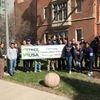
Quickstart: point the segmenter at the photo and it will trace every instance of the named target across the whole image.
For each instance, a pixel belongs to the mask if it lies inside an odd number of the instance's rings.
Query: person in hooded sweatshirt
[[[66,44],[63,50],[63,54],[62,55],[63,57],[66,61],[68,67],[68,71],[70,75],[71,74],[72,66],[72,62],[74,51],[74,47],[70,44],[72,43],[70,39],[68,42],[68,44]]]
[[[9,73],[12,77],[14,75],[14,71],[16,66],[17,54],[17,49],[15,47],[15,43],[11,43],[9,49],[7,51],[8,62],[9,60],[8,64],[9,62]]]

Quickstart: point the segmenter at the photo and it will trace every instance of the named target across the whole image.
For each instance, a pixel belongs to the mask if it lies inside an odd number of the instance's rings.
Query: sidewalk
[[[60,96],[53,94],[38,90],[37,90],[33,88],[28,87],[14,83],[9,82],[2,80],[0,80],[0,100],[72,100],[65,97]]]

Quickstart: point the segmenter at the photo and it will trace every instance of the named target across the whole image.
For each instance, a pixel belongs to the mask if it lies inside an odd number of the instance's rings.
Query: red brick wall
[[[94,2],[93,1],[95,0],[83,0],[82,5],[82,12],[75,13],[77,12],[75,11],[73,12],[72,15],[72,19],[75,19],[88,17],[92,17],[93,13],[93,6]],[[72,2],[71,6],[72,4],[71,8],[71,10],[72,12],[74,8],[75,9],[75,0],[71,0]]]
[[[97,2],[97,24],[98,22],[97,27],[97,34],[100,35],[100,0],[97,0],[98,4]]]
[[[37,31],[37,35],[40,39],[41,37],[41,42],[43,43],[44,38],[43,37],[45,32],[48,31],[48,35],[49,33],[52,37],[53,31],[53,30],[51,26],[51,15],[52,17],[51,12],[51,0],[44,0],[46,1],[42,0],[37,0],[37,25],[38,23]],[[49,9],[49,18],[48,19],[44,19],[44,15],[43,11],[44,7],[48,7]]]
[[[29,25],[30,29],[29,33],[31,36],[30,37],[32,38],[32,42],[34,43],[37,36],[36,29],[36,22],[37,24],[36,15],[36,8],[37,10],[36,6],[37,8],[36,1],[38,0],[26,0],[25,2],[17,3],[17,1],[15,1],[15,7],[16,15],[22,17],[20,18],[24,21],[21,22],[28,21],[30,23],[30,27]]]
[[[99,19],[100,21],[100,13],[99,15],[100,9],[100,2],[98,5],[99,0],[83,0],[82,11],[83,12],[77,13],[74,11],[73,10],[75,7],[75,0],[71,0],[71,9],[72,13],[71,18],[72,24],[69,28],[68,31],[69,29],[69,39],[75,38],[75,29],[78,28],[82,28],[83,32],[83,37],[84,37],[86,41],[91,41],[94,37],[95,36],[100,34],[100,25],[99,23],[97,27],[97,23]],[[28,8],[28,12],[26,14],[27,17],[26,18],[30,19],[33,25],[34,25],[35,22],[35,24],[36,28],[35,26],[35,36],[33,33],[34,40],[35,42],[36,37],[39,37],[41,39],[41,43],[43,43],[44,37],[43,37],[45,32],[48,31],[48,34],[50,34],[50,36],[53,36],[55,28],[54,30],[51,26],[52,21],[51,20],[52,13],[51,12],[51,0],[28,0],[28,1],[21,3],[20,2],[17,6],[18,8],[22,13],[23,14]],[[43,10],[44,6],[45,7],[48,6],[49,8],[49,17],[48,19],[44,19]],[[69,27],[68,26],[64,27],[56,28],[56,30],[59,30],[63,28],[63,29],[67,29]],[[97,11],[96,14],[97,15],[96,18],[92,18],[95,12],[96,11]],[[32,11],[34,14],[30,16],[29,16]],[[31,30],[33,27],[34,26],[31,26]],[[96,6],[96,9],[93,8]],[[89,20],[84,20],[87,19]]]
[[[92,20],[86,20],[82,21],[72,22],[72,25],[69,29],[69,39],[75,38],[75,30],[78,29],[82,29],[83,35],[82,33],[82,37],[84,37],[86,41],[89,41],[87,42],[91,41],[92,38],[93,40],[94,34],[94,28],[93,30],[94,26],[94,21]]]
[[[83,30],[83,36],[85,39],[85,40],[89,42],[90,41],[94,38],[94,36],[98,35],[97,34],[97,30],[96,19],[94,18],[92,18],[95,12],[94,11],[94,0],[86,0],[88,1],[83,0],[82,7],[82,12],[78,13],[76,13],[76,11],[73,12],[71,18],[72,16],[72,24],[70,28],[69,29],[69,38],[72,39],[70,38],[75,38],[75,29],[80,28]],[[75,0],[72,0],[72,5],[71,3],[72,7],[72,11],[75,7]],[[87,19],[89,20],[84,20]],[[97,3],[96,1],[95,3]],[[74,21],[75,20],[77,21]]]

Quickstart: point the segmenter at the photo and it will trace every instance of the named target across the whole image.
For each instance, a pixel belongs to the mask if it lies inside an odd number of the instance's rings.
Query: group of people
[[[99,68],[100,66],[100,36],[95,36],[97,37],[94,37],[93,41],[89,42],[91,43],[84,41],[86,40],[82,37],[80,40],[80,42],[76,42],[75,39],[70,40],[66,41],[68,40],[61,41],[63,40],[56,41],[56,39],[53,40],[53,42],[50,38],[49,40],[48,38],[47,45],[60,45],[64,44],[65,45],[63,49],[61,58],[55,59],[47,59],[47,71],[51,70],[50,69],[50,65],[53,71],[54,70],[55,70],[56,67],[58,70],[68,70],[68,73],[71,74],[73,68],[77,70],[78,73],[83,73],[81,72],[85,69],[88,70],[88,75],[91,76],[93,75],[93,71],[92,70],[95,66],[95,68]],[[99,61],[99,66],[98,64]]]
[[[37,71],[41,72],[41,60],[39,59],[34,60],[34,66],[33,64],[33,60],[31,59],[26,59],[22,61],[24,62],[23,63],[24,71],[28,73],[33,71],[33,65],[34,67],[34,72],[38,72]],[[40,40],[39,38],[36,39],[36,43],[33,45],[31,43],[31,39],[29,38],[25,39],[27,40],[23,40],[23,42],[22,46],[39,46],[41,45]]]
[[[62,57],[66,60],[69,73],[70,75],[71,73],[72,67],[75,67],[76,65],[77,72],[81,72],[81,74],[84,69],[85,69],[89,70],[88,75],[91,76],[93,75],[93,71],[92,70],[95,66],[95,68],[100,67],[100,36],[96,36],[95,38],[94,36],[94,40],[90,42],[91,43],[85,41],[83,37],[82,37],[80,42],[78,43],[75,42],[75,39],[69,40],[67,44],[64,48]],[[98,66],[98,62],[99,60],[99,64]]]
[[[56,39],[50,40],[52,39],[48,38],[46,46],[47,45],[65,45],[62,51],[62,55],[61,58],[48,58],[47,61],[47,71],[50,71],[51,68],[54,72],[57,68],[57,70],[68,70],[68,73],[71,74],[72,70],[72,68],[74,68],[78,71],[77,72],[83,73],[82,72],[84,68],[88,70],[88,75],[91,76],[93,75],[93,70],[92,72],[93,67],[98,67],[100,67],[100,36],[96,36],[92,42],[91,40],[91,43],[86,42],[83,37],[81,38],[80,42],[77,43],[75,40],[76,39],[68,40],[61,40],[61,38],[58,42]],[[4,45],[3,42],[0,46],[0,78],[3,78],[4,76],[4,64],[5,58],[7,58],[8,70],[9,74],[12,76],[14,75],[14,71],[18,69],[18,65],[20,61],[21,53],[21,49],[19,48],[18,47],[16,43],[11,43],[9,48],[6,53],[6,50],[4,49]],[[33,64],[33,59],[27,59],[23,60],[23,67],[25,72],[30,72],[34,71],[35,73],[38,72],[36,71],[41,72],[41,59],[35,59]],[[25,39],[27,40],[23,40],[22,45],[22,46],[39,46],[41,45],[40,40],[39,38],[36,39],[36,43],[33,45],[31,43],[31,39],[29,38]],[[99,66],[98,65],[98,60],[99,62]]]
[[[17,43],[12,42],[11,41],[10,46],[6,52],[6,50],[3,43],[1,44],[0,45],[0,78],[3,78],[4,76],[4,72],[5,60],[7,57],[7,71],[11,77],[12,76],[13,76],[15,72],[15,70],[18,70],[18,66],[20,62],[21,54],[21,48],[18,47]],[[25,59],[27,60],[23,60],[24,71],[27,72],[32,72],[33,70],[33,60]],[[37,72],[37,69],[40,73],[41,71],[41,63],[40,59],[36,60],[34,62],[34,72]],[[30,38],[25,39],[27,40],[23,40],[23,42],[22,46],[33,46],[31,43],[31,42]],[[40,41],[41,40],[37,39],[35,44],[33,45],[36,46],[41,45],[40,42]]]

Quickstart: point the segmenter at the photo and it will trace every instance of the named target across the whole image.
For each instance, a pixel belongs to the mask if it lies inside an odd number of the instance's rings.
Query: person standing
[[[7,55],[8,59],[9,63],[8,61],[9,65],[9,73],[12,77],[14,75],[14,71],[16,66],[17,54],[17,49],[15,47],[15,43],[11,43],[10,46],[10,47],[7,51]]]
[[[90,45],[93,50],[94,54],[94,60],[93,64],[95,64],[95,69],[96,67],[97,69],[97,57],[98,59],[97,50],[98,38],[98,36],[96,36],[93,41],[91,41]],[[93,66],[94,68],[94,65],[92,65]]]
[[[75,56],[76,55],[72,54],[73,57],[72,62],[72,66],[75,70]],[[75,39],[72,39],[72,43],[71,44],[73,47],[74,49],[76,45],[76,43]]]
[[[68,42],[68,44],[66,44],[63,50],[63,54],[62,55],[63,57],[66,61],[68,68],[68,73],[71,74],[72,66],[72,61],[74,49],[72,45],[70,44],[72,43],[70,39]]]
[[[50,67],[53,69],[51,70],[55,70],[54,63],[52,63],[53,61],[52,57],[51,59],[49,59],[51,58],[47,59],[47,71],[50,71]],[[51,45],[51,40],[52,39],[48,38],[47,43],[47,45]]]
[[[85,58],[86,66],[89,67],[90,72],[89,70],[88,75],[91,76],[93,75],[92,69],[92,65],[94,60],[94,56],[93,49],[91,48],[89,43],[87,42],[86,41],[85,51],[84,52]]]
[[[27,67],[26,69],[27,65],[26,67],[27,63],[27,60],[23,60],[23,65],[24,69],[23,69],[26,73],[26,71]],[[26,46],[26,40],[24,40],[23,39],[22,46]]]
[[[65,45],[69,42],[65,39],[64,38],[63,42]]]
[[[83,51],[81,50],[81,46],[78,44],[76,44],[75,49],[75,58],[77,70],[77,72],[81,72],[82,74],[82,69],[81,62],[83,58]]]
[[[20,48],[19,48],[17,43],[15,43],[15,47],[17,50],[17,55],[16,66],[15,70],[17,71],[19,66],[20,60],[21,54],[20,56],[21,50]]]
[[[30,72],[34,71],[33,70],[33,60],[31,58],[30,60],[28,59],[24,62],[26,62],[26,69],[25,69],[27,73]],[[31,43],[31,39],[29,38],[27,38],[26,42],[27,42],[26,46],[33,46]]]
[[[81,37],[80,42],[80,44],[83,44],[84,48],[86,43],[83,37]]]
[[[4,61],[6,56],[6,52],[4,48],[4,44],[2,43],[0,47],[0,78],[1,80],[4,76]]]
[[[53,58],[52,61],[52,67],[53,65],[55,69],[58,68],[58,58]],[[53,38],[52,43],[51,41],[51,45],[55,45],[53,46],[58,45],[58,43],[56,39],[57,38]],[[55,70],[54,69],[54,71],[55,71]]]
[[[99,63],[99,69],[100,67],[100,37],[99,35],[98,40],[99,40],[97,44],[97,52]]]
[[[37,71],[41,72],[41,60],[39,59],[35,59],[34,64],[34,72],[38,72]],[[40,46],[41,45],[39,37],[38,39],[37,37],[36,42],[34,46]]]
[[[62,56],[61,58],[58,58],[58,70],[66,70],[65,62],[65,58],[64,60]],[[63,45],[63,44],[62,40],[59,40],[59,45]]]

